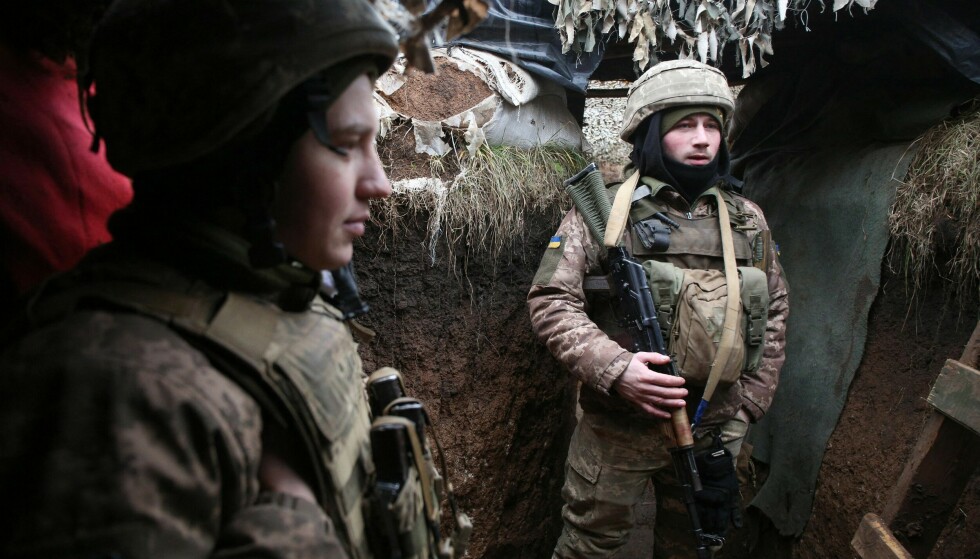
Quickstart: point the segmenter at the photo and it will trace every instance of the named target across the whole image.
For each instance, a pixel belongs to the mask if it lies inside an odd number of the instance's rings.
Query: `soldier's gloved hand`
[[[625,399],[652,416],[667,419],[673,409],[685,406],[683,398],[687,395],[687,389],[683,388],[684,379],[680,377],[656,372],[650,369],[648,364],[661,365],[669,362],[670,358],[659,353],[647,352],[639,352],[634,355],[623,373],[615,382],[613,389]]]
[[[708,533],[724,537],[731,523],[741,527],[740,495],[738,482],[732,454],[717,439],[715,444],[707,451],[696,456],[696,462],[703,489],[695,494],[695,500],[702,529]]]

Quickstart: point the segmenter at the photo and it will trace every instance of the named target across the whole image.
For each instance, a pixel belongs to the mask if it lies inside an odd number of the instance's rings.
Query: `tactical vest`
[[[369,442],[370,417],[364,390],[364,376],[355,346],[339,311],[317,296],[308,312],[288,313],[269,302],[243,294],[202,289],[200,283],[177,286],[126,281],[126,269],[115,275],[110,268],[109,276],[123,279],[81,284],[36,300],[31,311],[35,322],[44,323],[66,315],[79,306],[127,309],[162,321],[207,356],[214,366],[252,396],[272,420],[298,437],[312,467],[314,494],[334,525],[338,536],[352,558],[371,558],[367,531],[370,512],[366,498],[374,471]],[[148,277],[145,268],[138,276]]]
[[[693,386],[705,385],[721,336],[727,298],[721,230],[717,213],[701,217],[682,212],[657,199],[656,195],[666,184],[644,177],[635,192],[630,210],[626,241],[633,256],[642,262],[647,274],[667,349],[676,360],[680,372]],[[768,289],[765,268],[768,253],[769,231],[762,229],[756,214],[747,211],[742,200],[726,190],[721,190],[728,210],[740,283],[741,308],[738,322],[743,326],[736,336],[737,343],[722,371],[721,383],[728,384],[735,382],[741,374],[756,369],[761,359],[768,309]],[[607,299],[608,288],[604,277],[588,276],[585,280],[585,288],[593,310],[593,320],[614,339],[623,341],[622,331]],[[609,188],[610,199],[614,197],[619,185]],[[664,216],[677,225],[670,224],[659,216]]]

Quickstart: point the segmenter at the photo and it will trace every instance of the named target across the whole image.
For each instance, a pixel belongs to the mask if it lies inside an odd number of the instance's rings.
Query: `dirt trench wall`
[[[460,505],[473,517],[474,529],[469,556],[487,559],[548,558],[560,529],[560,491],[574,404],[573,386],[568,376],[531,334],[525,298],[540,257],[558,221],[543,215],[527,221],[533,224],[520,244],[493,263],[461,256],[452,267],[443,244],[437,249],[435,266],[431,264],[425,226],[428,216],[423,214],[402,222],[394,236],[381,238],[375,226],[356,249],[355,260],[361,292],[372,308],[362,322],[377,332],[375,340],[360,347],[366,371],[389,365],[401,370],[410,393],[424,402],[435,423],[438,436],[445,449]]]
[[[881,514],[893,486],[897,482],[925,421],[932,410],[926,399],[946,359],[959,359],[978,319],[977,301],[949,301],[939,280],[925,286],[914,299],[902,279],[886,272],[882,286],[870,312],[867,344],[836,428],[829,441],[818,478],[812,515],[792,554],[792,559],[857,558],[849,544],[864,514],[870,512]],[[946,533],[930,555],[931,559],[980,559],[980,478],[976,472],[949,522]]]
[[[475,525],[470,557],[486,559],[547,559],[560,530],[560,490],[574,406],[573,383],[545,349],[532,338],[524,299],[540,257],[557,221],[553,216],[532,216],[523,242],[494,263],[462,258],[452,267],[444,246],[440,244],[433,267],[425,234],[427,214],[403,222],[394,237],[381,238],[375,226],[358,246],[355,258],[362,293],[373,309],[362,321],[378,332],[374,341],[360,346],[366,371],[390,364],[402,370],[410,392],[427,403],[446,451],[461,506],[473,516]],[[864,512],[881,512],[930,408],[924,400],[945,359],[959,357],[977,319],[977,303],[945,301],[941,286],[931,286],[912,301],[901,279],[887,273],[870,314],[867,346],[836,430],[830,440],[817,484],[813,513],[800,540],[779,539],[772,530],[750,534],[759,527],[752,520],[746,533],[735,536],[723,552],[728,559],[812,559],[856,557],[849,545]],[[980,479],[975,476],[932,559],[980,558],[977,540]]]

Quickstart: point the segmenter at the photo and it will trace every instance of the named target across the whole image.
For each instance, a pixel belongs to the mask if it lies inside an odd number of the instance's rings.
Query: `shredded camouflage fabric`
[[[734,2],[718,0],[661,0],[653,1],[623,0],[548,0],[556,5],[555,24],[562,41],[563,51],[591,52],[606,33],[613,33],[635,45],[633,59],[638,72],[657,62],[657,52],[676,51],[681,58],[697,58],[702,61],[720,63],[726,43],[735,43],[743,77],[748,77],[758,68],[768,65],[763,56],[772,54],[772,31],[784,28],[789,15],[797,15],[805,24],[809,0],[738,0]],[[836,11],[858,5],[865,12],[873,8],[877,0],[833,0],[832,9]],[[819,0],[820,9],[824,10],[826,2]]]

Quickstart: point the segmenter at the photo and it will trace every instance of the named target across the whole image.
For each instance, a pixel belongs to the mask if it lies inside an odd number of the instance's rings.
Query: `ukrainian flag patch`
[[[561,246],[561,242],[562,240],[561,236],[553,236],[550,240],[548,247],[549,248],[558,248]]]

